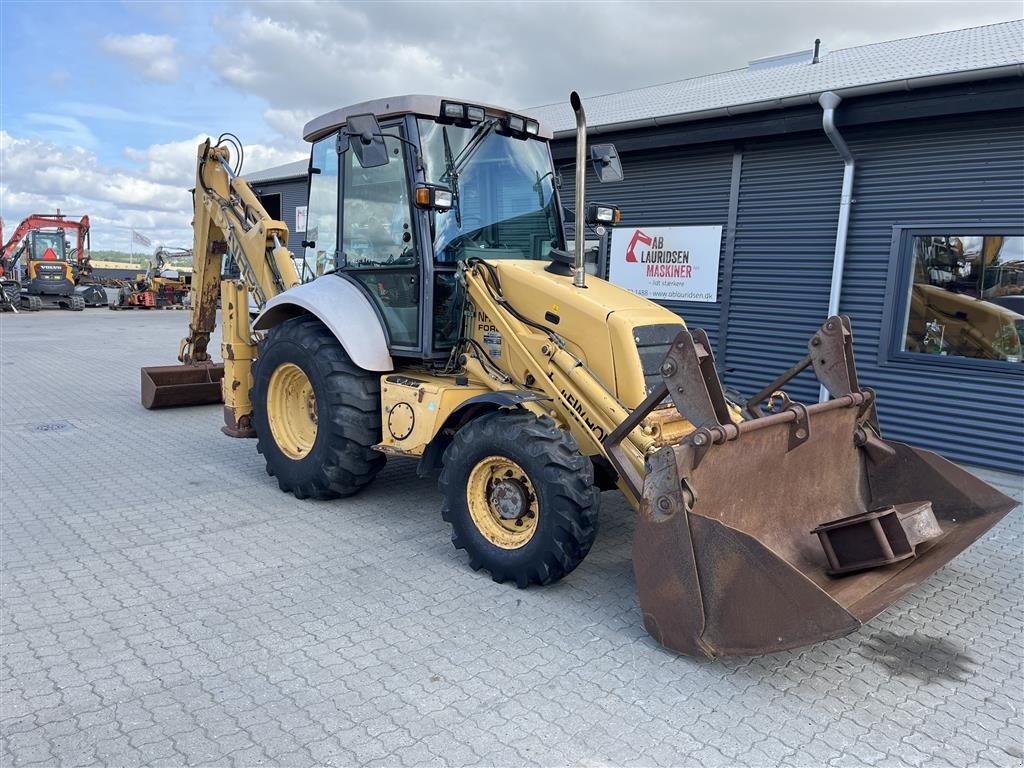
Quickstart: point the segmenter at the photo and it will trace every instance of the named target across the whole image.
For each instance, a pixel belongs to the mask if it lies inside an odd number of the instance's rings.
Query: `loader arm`
[[[483,314],[504,338],[501,370],[473,345],[465,347],[461,362],[470,377],[496,390],[542,390],[547,399],[522,403],[528,411],[552,416],[574,435],[584,455],[605,457],[615,471],[617,485],[638,512],[633,561],[638,592],[647,630],[664,646],[695,656],[752,655],[796,647],[849,633],[877,614],[983,534],[1015,505],[1012,500],[933,453],[881,439],[873,391],[859,386],[853,355],[852,330],[847,317],[830,317],[808,342],[807,355],[750,400],[745,421],[726,399],[706,333],[681,327],[660,366],[661,379],[638,407],[628,408],[555,331],[523,315],[504,297],[496,270],[485,262],[470,260],[463,275],[477,322]],[[833,397],[826,402],[805,405],[790,400],[780,388],[809,367]],[[667,410],[676,412],[675,440],[659,439],[657,426]]]
[[[617,484],[635,508],[639,508],[640,493],[643,483],[645,457],[656,445],[655,436],[637,421],[626,431],[620,427],[629,421],[631,411],[610,391],[584,362],[569,350],[557,334],[543,330],[515,311],[501,293],[500,286],[485,262],[477,261],[468,266],[464,274],[468,296],[476,311],[484,313],[489,321],[495,325],[510,349],[504,377],[491,373],[470,346],[463,363],[475,379],[483,382],[495,390],[523,390],[530,381],[530,388],[542,390],[549,399],[546,403],[535,401],[523,405],[538,414],[549,413],[571,431],[585,455],[600,456],[610,461],[617,470]],[[619,437],[614,456],[606,448],[607,438],[614,434]]]
[[[143,406],[150,408],[224,401],[225,433],[235,436],[252,435],[250,397],[252,359],[257,351],[249,314],[248,298],[251,293],[258,306],[301,282],[288,247],[288,225],[271,218],[245,180],[231,168],[229,148],[207,140],[198,147],[194,199],[192,299],[188,334],[180,343],[178,360],[186,365],[142,369]],[[216,324],[218,298],[222,308],[222,365],[214,364],[207,346]],[[224,255],[230,257],[241,273],[237,279],[223,279],[222,270]]]

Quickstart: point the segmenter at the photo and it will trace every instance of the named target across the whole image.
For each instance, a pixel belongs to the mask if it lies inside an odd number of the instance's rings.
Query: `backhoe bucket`
[[[224,365],[182,365],[147,367],[141,369],[141,402],[146,409],[156,409],[181,406],[189,406],[218,403],[222,401],[222,382],[224,375]]]
[[[703,378],[708,390],[694,395],[693,380],[685,377],[711,356],[704,335],[684,331],[676,341],[663,369],[670,393],[689,383],[687,395],[672,398],[691,422],[704,425],[678,444],[661,447],[648,459],[633,554],[638,593],[647,629],[658,642],[681,653],[706,657],[758,655],[806,645],[848,634],[905,595],[985,533],[1016,505],[1015,501],[936,454],[876,436],[873,391],[857,389],[848,338],[829,348],[834,353],[844,351],[846,373],[838,380],[820,363],[835,363],[837,358],[816,360],[814,346],[808,359],[835,397],[823,404],[803,405],[783,398],[786,408],[738,423],[715,417],[714,401],[721,395],[717,375]]]

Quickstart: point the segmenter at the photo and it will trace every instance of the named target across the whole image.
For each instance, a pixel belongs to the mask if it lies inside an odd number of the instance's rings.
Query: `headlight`
[[[614,206],[596,203],[592,203],[588,205],[586,220],[588,224],[618,224],[621,219],[621,212],[618,208]]]

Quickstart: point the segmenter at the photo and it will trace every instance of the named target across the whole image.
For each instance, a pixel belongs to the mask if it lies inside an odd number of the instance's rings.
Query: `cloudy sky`
[[[576,88],[584,97],[742,67],[751,59],[808,48],[818,36],[830,50],[868,43],[1009,20],[1023,16],[1020,0],[964,2],[627,2],[299,3],[108,2],[39,3],[1,0],[0,12],[0,211],[8,232],[28,213],[90,214],[94,249],[128,249],[131,227],[169,246],[190,246],[190,198],[196,145],[203,137],[233,131],[246,143],[246,170],[254,171],[306,156],[300,128],[309,117],[353,102],[401,93],[440,93],[523,108],[561,101]]]

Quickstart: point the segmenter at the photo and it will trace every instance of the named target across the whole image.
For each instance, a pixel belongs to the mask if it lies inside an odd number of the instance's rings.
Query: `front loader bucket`
[[[702,409],[683,402],[688,420],[705,425],[680,443],[660,448],[648,459],[633,553],[637,587],[646,627],[658,642],[681,653],[706,657],[758,655],[811,644],[850,633],[902,597],[971,544],[1015,507],[1016,502],[935,453],[880,439],[874,429],[873,392],[856,389],[819,405],[791,403],[779,412],[738,423],[697,419]],[[681,377],[686,362],[677,358],[663,369],[670,384],[694,388],[694,380]],[[699,341],[683,339],[696,359],[710,354]],[[718,394],[702,392],[708,415]],[[830,389],[844,389],[830,380]]]
[[[141,369],[141,402],[145,408],[150,409],[218,403],[222,401],[222,382],[224,375],[224,365],[182,365],[147,367]]]

